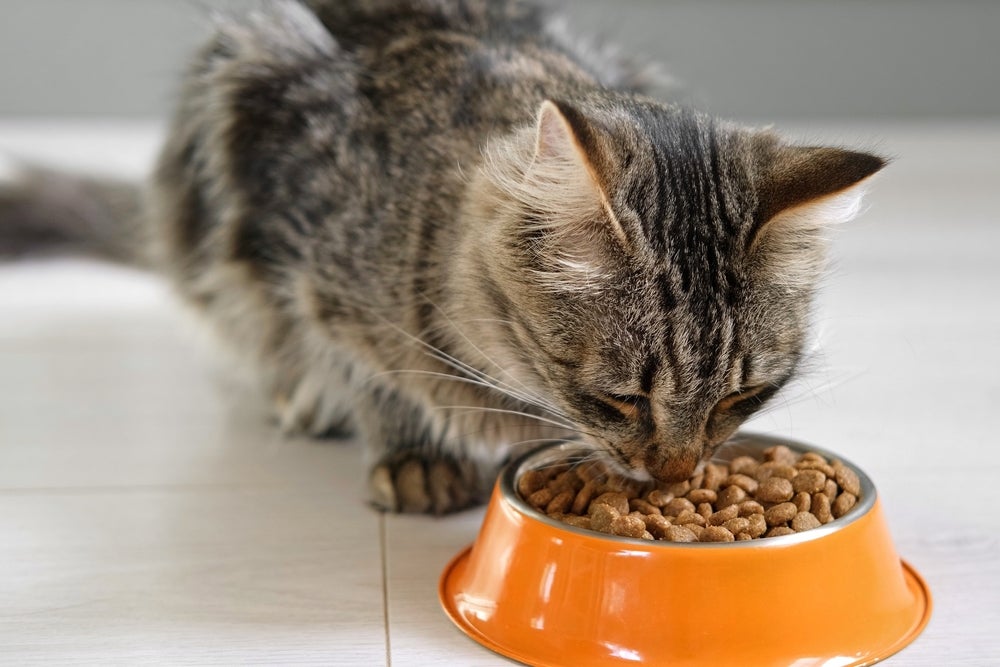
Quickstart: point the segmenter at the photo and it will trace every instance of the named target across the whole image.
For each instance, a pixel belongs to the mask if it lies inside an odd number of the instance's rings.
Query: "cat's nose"
[[[686,480],[694,475],[702,458],[700,450],[686,448],[667,452],[663,455],[656,456],[657,463],[652,466],[650,461],[645,464],[650,475],[662,482],[677,482]]]

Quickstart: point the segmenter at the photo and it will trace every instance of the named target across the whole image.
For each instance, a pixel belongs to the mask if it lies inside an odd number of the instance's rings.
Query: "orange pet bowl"
[[[515,483],[522,472],[571,454],[566,444],[532,452],[507,466],[495,487],[477,541],[446,566],[438,591],[445,611],[462,631],[487,648],[525,663],[542,666],[663,665],[674,667],[791,667],[869,665],[896,653],[915,639],[927,623],[931,609],[930,591],[917,572],[897,556],[871,479],[849,461],[863,483],[860,501],[848,514],[820,528],[793,535],[724,544],[654,542],[605,535],[565,525],[538,512],[517,496]],[[783,443],[798,451],[819,449],[773,438],[742,436],[729,450],[735,456]]]

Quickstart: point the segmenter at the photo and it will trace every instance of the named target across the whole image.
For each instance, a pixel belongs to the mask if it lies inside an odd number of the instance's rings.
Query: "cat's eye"
[[[601,392],[600,397],[602,401],[614,408],[628,418],[638,418],[649,406],[649,400],[646,396],[637,394],[633,395],[626,395],[603,392]]]
[[[716,406],[716,410],[725,412],[740,408],[748,408],[752,411],[761,405],[777,391],[777,386],[769,384],[762,384],[745,388],[730,394],[723,398]]]

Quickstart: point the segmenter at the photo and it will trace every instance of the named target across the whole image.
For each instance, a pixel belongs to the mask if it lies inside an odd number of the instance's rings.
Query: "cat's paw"
[[[461,510],[483,502],[484,498],[483,484],[478,471],[474,464],[438,454],[432,455],[417,450],[388,453],[372,470],[369,479],[371,501],[378,509],[391,512],[418,513],[441,515]]]

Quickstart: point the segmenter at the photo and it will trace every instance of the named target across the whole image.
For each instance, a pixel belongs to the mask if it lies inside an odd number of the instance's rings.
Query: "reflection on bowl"
[[[440,600],[451,619],[473,639],[502,654],[532,665],[589,665],[754,666],[837,667],[870,664],[901,649],[917,636],[930,617],[930,591],[916,572],[897,557],[872,480],[849,461],[862,483],[861,500],[849,513],[827,525],[795,535],[724,544],[655,542],[607,535],[568,526],[539,513],[518,496],[515,483],[522,472],[566,456],[573,448],[558,444],[528,454],[506,467],[496,485],[477,541],[448,565],[441,579]],[[730,456],[755,453],[775,444],[833,455],[798,443],[758,436],[741,436],[727,451]]]

